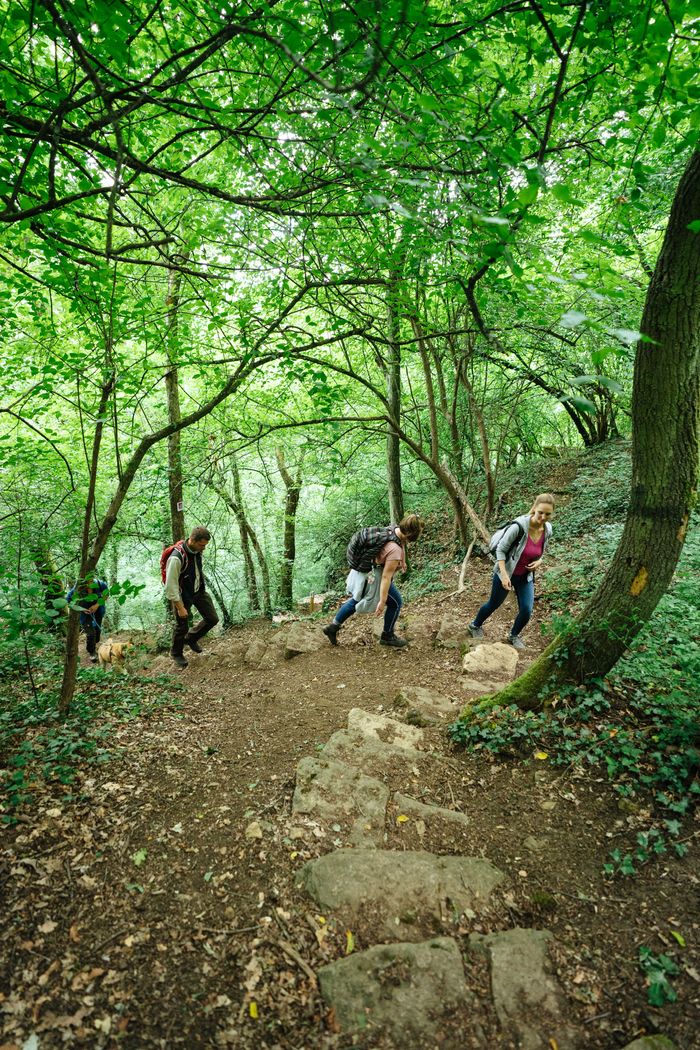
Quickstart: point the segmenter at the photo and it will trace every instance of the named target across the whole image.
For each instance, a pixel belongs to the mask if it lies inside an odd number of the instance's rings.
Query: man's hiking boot
[[[173,661],[178,668],[184,669],[188,667],[188,662],[182,653],[179,654],[171,653],[171,657]]]
[[[513,635],[509,635],[507,640],[508,644],[512,645],[516,650],[522,650],[526,648],[526,645],[522,639],[518,636]]]
[[[202,647],[199,644],[198,640],[189,636],[189,635],[185,637],[184,642],[187,645],[196,653],[202,653],[203,651]]]
[[[337,635],[341,626],[333,622],[322,629],[324,634],[329,640],[332,645],[337,646],[338,644]]]
[[[482,628],[470,623],[467,628],[468,631],[472,638],[479,639],[485,638],[484,632]]]
[[[91,653],[90,655],[89,653],[89,661],[95,665],[98,661],[98,657],[95,653]]]
[[[387,635],[383,633],[380,638],[380,644],[383,645],[398,648],[402,648],[408,645],[407,641],[393,633]]]

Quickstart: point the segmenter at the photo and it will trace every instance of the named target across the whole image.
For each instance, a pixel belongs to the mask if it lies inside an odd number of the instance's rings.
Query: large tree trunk
[[[265,614],[269,615],[271,611],[271,601],[269,571],[266,559],[256,533],[247,516],[242,497],[239,471],[235,460],[232,455],[228,461],[233,487],[233,496],[229,491],[223,480],[215,471],[222,469],[214,464],[209,480],[210,485],[226,504],[235,516],[239,529],[249,603],[251,611],[260,609],[259,592],[251,550],[254,550],[260,566],[263,593],[262,608]]]
[[[90,555],[90,530],[95,502],[95,493],[100,451],[107,408],[114,388],[114,374],[103,385],[97,413],[93,441],[87,497],[83,519],[80,564],[76,586],[80,586],[87,574],[95,568],[97,560],[92,561]],[[63,714],[67,713],[74,693],[77,676],[79,633],[79,612],[71,608],[68,617],[63,675],[59,700],[59,711]]]
[[[401,357],[398,303],[397,299],[398,293],[396,280],[392,279],[389,284],[387,295],[387,310],[389,347],[385,373],[386,377],[386,396],[392,417],[398,421],[401,417]],[[397,523],[403,518],[404,512],[400,459],[401,442],[400,437],[390,425],[387,429],[387,472],[390,521]]]
[[[267,615],[271,615],[271,595],[269,571],[266,558],[256,532],[248,518],[243,500],[239,473],[237,464],[233,458],[230,464],[233,483],[235,504],[238,508],[239,519],[243,524],[246,535],[246,547],[249,554],[251,545],[259,564],[262,582],[262,604],[263,612]],[[260,608],[259,600],[255,607]],[[255,574],[253,570],[253,577],[255,580]]]
[[[209,484],[222,499],[233,513],[237,522],[244,566],[244,573],[250,611],[260,610],[259,594],[249,532],[249,526],[242,503],[238,470],[235,459],[232,455],[228,461],[234,484],[235,498],[232,498],[226,485],[218,461],[213,460]]]
[[[166,352],[168,367],[165,377],[167,400],[168,420],[169,424],[179,424],[181,417],[179,393],[179,383],[177,341],[178,314],[182,273],[176,269],[169,271],[166,324]],[[185,537],[185,525],[181,443],[181,430],[176,430],[167,438],[169,496],[171,527],[171,536],[173,543]]]
[[[299,463],[296,478],[293,478],[286,467],[283,450],[277,447],[275,451],[280,474],[286,488],[283,546],[283,557],[280,571],[279,604],[282,609],[291,609],[293,605],[293,573],[296,554],[296,513],[301,492],[302,466],[303,454]]]
[[[636,354],[632,406],[633,432],[631,497],[624,530],[612,563],[595,594],[565,636],[556,639],[526,673],[493,698],[497,704],[515,704],[529,710],[541,705],[537,695],[549,680],[583,682],[609,672],[648,620],[668,587],[684,543],[690,512],[697,499],[700,395],[700,233],[689,230],[689,224],[700,216],[700,152],[695,152],[689,162],[676,191],[663,244],[648,291],[641,326],[646,341],[640,341]]]

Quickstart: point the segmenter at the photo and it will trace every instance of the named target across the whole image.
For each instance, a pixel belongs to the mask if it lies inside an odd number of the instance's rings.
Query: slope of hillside
[[[82,765],[68,801],[62,784],[34,782],[34,800],[15,812],[19,822],[5,832],[2,854],[5,912],[2,1012],[7,1046],[242,1047],[517,1047],[531,1030],[536,1045],[620,1048],[644,1033],[665,1032],[683,1047],[697,1040],[699,958],[694,847],[689,811],[677,815],[688,855],[651,850],[632,878],[603,874],[611,850],[631,850],[651,824],[647,796],[619,794],[603,758],[559,760],[547,742],[548,725],[510,725],[499,741],[495,723],[466,751],[451,744],[445,729],[475,692],[465,682],[460,645],[451,645],[457,624],[466,623],[489,589],[490,566],[476,559],[462,594],[454,594],[460,563],[432,550],[429,562],[417,557],[403,624],[411,647],[397,652],[377,646],[371,618],[354,617],[333,649],[311,621],[302,632],[310,650],[289,657],[290,626],[254,622],[213,640],[180,677],[154,677],[170,670],[167,658],[149,659],[142,685],[172,690],[174,705],[113,728],[119,755],[104,765]],[[530,478],[528,492],[555,487],[562,495],[558,535],[520,667],[547,643],[541,632],[551,616],[579,602],[612,545],[620,492],[609,480],[625,470],[619,452],[604,466],[602,458],[558,465],[548,478]],[[437,937],[454,945],[466,984],[443,1017],[448,988],[435,990],[421,1015],[431,1034],[376,1029],[366,990],[357,992],[363,1023],[353,1029],[327,968],[393,941],[384,927],[387,906],[404,945]],[[354,913],[309,889],[313,862],[366,847],[369,835],[374,859],[379,853],[487,860],[502,876],[493,889],[464,903],[441,891],[426,912],[392,902],[394,879],[379,882]],[[521,957],[517,930],[550,931],[540,984],[549,988],[547,1001],[526,1002],[496,983],[495,944],[511,969]],[[404,1010],[403,990],[423,987],[402,954],[383,961],[383,998]],[[399,730],[377,721],[377,742],[358,735],[358,710],[395,719],[414,735],[403,753],[391,747]],[[351,807],[359,773],[387,794],[379,817]],[[332,809],[306,802],[309,781],[321,778],[330,769]],[[510,601],[489,624],[489,643],[503,638],[512,615]],[[639,967],[641,951],[670,964],[651,997],[653,966]],[[620,679],[608,688],[622,715],[630,699]],[[331,788],[341,775],[333,761],[354,772],[338,795]],[[660,987],[678,997],[664,1006]]]

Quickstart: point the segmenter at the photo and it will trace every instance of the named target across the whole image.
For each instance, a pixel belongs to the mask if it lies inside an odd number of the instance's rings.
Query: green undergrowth
[[[608,875],[630,875],[653,857],[670,851],[682,857],[687,848],[683,832],[700,792],[697,776],[700,765],[700,601],[697,582],[700,577],[700,516],[695,513],[673,581],[647,625],[607,678],[584,688],[560,689],[554,697],[546,695],[549,705],[545,711],[525,712],[516,707],[491,706],[470,712],[449,728],[452,739],[470,750],[529,761],[534,754],[546,754],[549,765],[574,773],[583,769],[608,778],[622,812],[633,818],[637,839],[625,849],[612,851],[603,868]],[[540,625],[543,633],[553,634],[565,624],[595,589],[618,543],[626,510],[630,466],[628,445],[619,442],[591,452],[578,462],[576,475],[569,481],[567,501],[557,510],[552,551],[556,567],[546,570],[541,585],[547,611],[538,608],[538,617],[552,617]]]
[[[64,802],[76,798],[73,787],[80,771],[85,765],[106,763],[120,752],[108,743],[115,726],[137,717],[147,717],[162,709],[180,707],[178,693],[183,687],[168,676],[131,678],[90,667],[80,670],[70,713],[64,717],[58,713],[58,696],[56,688],[40,688],[35,695],[17,686],[15,696],[6,703],[0,715],[0,821],[5,824],[16,823],[19,808],[33,802],[49,784],[65,785]]]
[[[516,707],[494,708],[470,721],[460,720],[449,728],[453,741],[475,752],[483,751],[508,758],[530,760],[533,755],[544,756],[549,765],[574,774],[582,769],[605,774],[618,797],[621,812],[638,815],[640,825],[635,846],[626,852],[614,850],[604,868],[607,874],[629,875],[652,857],[670,850],[681,857],[688,849],[682,840],[684,823],[700,793],[696,776],[700,761],[700,698],[681,690],[651,692],[632,684],[605,680],[585,689],[573,689],[563,694],[554,707],[542,712],[524,712]]]

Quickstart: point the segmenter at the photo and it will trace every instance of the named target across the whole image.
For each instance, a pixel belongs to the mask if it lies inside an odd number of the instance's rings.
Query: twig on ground
[[[299,966],[299,967],[313,983],[315,987],[317,983],[317,978],[315,972],[296,950],[293,946],[286,941],[281,939],[271,939],[273,943],[280,947],[283,952]]]
[[[127,929],[123,929],[114,933],[96,945],[93,950],[97,955],[105,946],[127,934]]]

